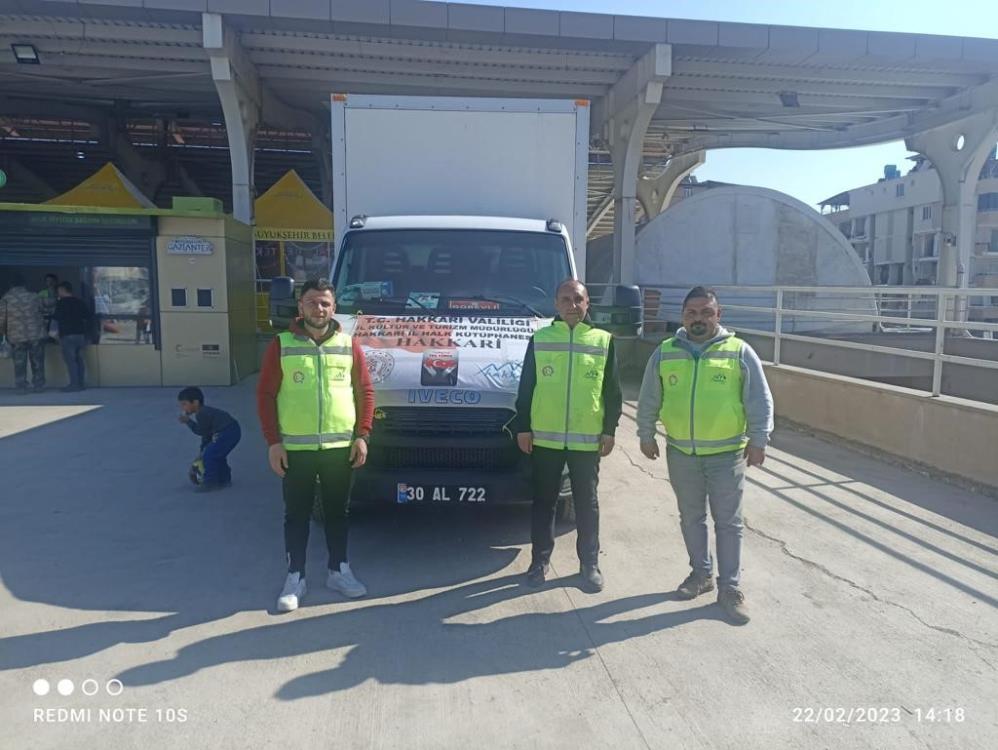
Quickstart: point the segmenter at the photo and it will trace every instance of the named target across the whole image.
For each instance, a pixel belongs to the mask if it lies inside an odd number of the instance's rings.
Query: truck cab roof
[[[350,229],[349,231],[419,229],[492,230],[503,231],[548,232],[546,220],[489,216],[443,215],[409,215],[407,216],[374,216],[366,217],[362,228]]]

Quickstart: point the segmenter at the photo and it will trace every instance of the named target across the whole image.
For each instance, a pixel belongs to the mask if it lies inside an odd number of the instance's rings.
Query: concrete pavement
[[[272,613],[284,567],[279,480],[266,469],[250,381],[231,389],[208,389],[208,400],[240,417],[245,435],[232,457],[236,485],[226,492],[195,496],[185,477],[198,440],[176,422],[175,389],[120,389],[19,397],[0,394],[0,723],[3,748],[240,748],[264,746],[370,748],[992,748],[998,741],[998,503],[798,432],[778,432],[765,467],[752,471],[747,496],[743,584],[754,620],[740,629],[721,621],[712,594],[687,603],[670,594],[688,571],[665,464],[641,458],[633,432],[633,402],[626,405],[617,450],[602,468],[602,568],[609,584],[601,595],[584,595],[575,584],[574,531],[560,536],[553,563],[558,578],[537,592],[519,584],[529,556],[526,509],[487,508],[456,512],[364,514],[355,521],[350,558],[371,596],[350,602],[324,589],[322,532],[312,528],[307,605],[289,616]],[[50,683],[47,696],[32,691],[37,679]],[[72,680],[72,694],[59,695],[59,680]]]

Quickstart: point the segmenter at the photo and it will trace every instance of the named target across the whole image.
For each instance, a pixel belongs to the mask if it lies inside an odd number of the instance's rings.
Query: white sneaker
[[[288,573],[283,589],[277,601],[277,610],[281,612],[286,612],[293,611],[297,609],[306,592],[306,586],[305,579],[298,573]]]
[[[356,579],[348,563],[344,562],[340,564],[340,571],[336,571],[330,570],[327,578],[327,587],[335,591],[337,591],[350,598],[357,598],[366,595],[367,591],[366,587]]]

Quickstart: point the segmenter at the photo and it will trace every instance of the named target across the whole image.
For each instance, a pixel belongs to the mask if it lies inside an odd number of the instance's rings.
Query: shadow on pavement
[[[208,401],[233,412],[245,427],[243,440],[230,457],[234,478],[232,489],[206,495],[194,494],[185,474],[198,440],[176,421],[176,389],[99,389],[71,395],[102,408],[29,428],[0,440],[0,474],[4,483],[4,502],[0,504],[0,577],[14,599],[93,613],[85,625],[0,638],[0,671],[84,657],[122,643],[153,643],[183,628],[222,619],[242,611],[264,611],[273,606],[285,575],[280,480],[270,473],[252,404],[252,386],[210,389]],[[485,508],[483,513],[365,513],[356,518],[351,535],[351,559],[355,570],[376,596],[391,596],[424,588],[465,583],[502,570],[518,555],[517,549],[496,549],[529,541],[527,509],[521,508]],[[326,561],[321,529],[313,526],[309,552],[309,575],[313,589],[320,590]]]
[[[702,619],[721,619],[713,602],[678,611],[660,612],[636,619],[610,622],[604,621],[639,609],[656,606],[672,599],[670,594],[638,595],[558,612],[525,612],[486,623],[448,622],[453,618],[536,592],[520,584],[521,575],[512,575],[476,582],[406,602],[380,604],[312,618],[291,615],[278,623],[211,638],[182,648],[175,658],[141,666],[117,675],[127,687],[150,685],[181,678],[207,668],[243,661],[287,659],[334,649],[350,648],[336,668],[299,676],[282,686],[275,695],[281,700],[292,700],[349,689],[371,678],[382,684],[431,684],[454,683],[482,676],[559,669],[592,656],[596,648]]]

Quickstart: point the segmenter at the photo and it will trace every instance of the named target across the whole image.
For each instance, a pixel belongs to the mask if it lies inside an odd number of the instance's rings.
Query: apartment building
[[[874,183],[847,191],[820,202],[822,213],[848,238],[867,270],[874,285],[936,285],[942,235],[942,192],[938,177],[932,163],[916,155],[912,169],[904,176],[895,165],[886,165],[883,178]],[[981,171],[977,188],[978,216],[975,246],[969,269],[969,286],[998,288],[998,158],[993,151]],[[998,297],[980,297],[971,300],[971,319],[998,320]]]

